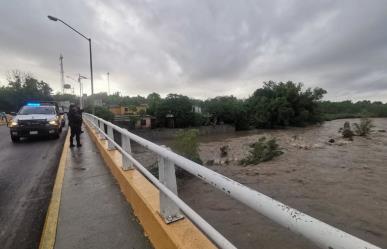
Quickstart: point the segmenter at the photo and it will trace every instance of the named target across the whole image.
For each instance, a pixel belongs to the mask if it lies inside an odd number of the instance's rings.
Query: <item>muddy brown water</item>
[[[355,119],[329,121],[322,124],[305,128],[295,128],[280,130],[262,130],[200,137],[200,157],[205,162],[209,162],[207,167],[247,186],[340,229],[383,248],[387,248],[387,133],[377,130],[387,130],[387,119],[373,119],[375,127],[369,138],[355,137],[352,142],[341,139],[338,131],[345,121],[358,122]],[[179,184],[179,196],[222,234],[239,248],[258,248],[265,249],[287,248],[302,249],[317,248],[314,244],[278,225],[251,209],[227,196],[199,179],[193,177],[183,179]],[[246,156],[249,144],[256,141],[260,136],[275,137],[285,153],[273,160],[258,165],[240,166],[238,161]],[[138,150],[136,157],[146,165],[152,165],[157,157],[144,150]],[[221,159],[219,147],[227,144],[230,149],[227,157]],[[155,141],[162,144],[170,144],[170,141]],[[333,144],[328,143],[329,138],[336,140]]]

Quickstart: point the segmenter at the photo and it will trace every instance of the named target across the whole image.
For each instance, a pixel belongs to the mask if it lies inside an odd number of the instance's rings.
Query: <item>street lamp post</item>
[[[62,22],[62,23],[87,40],[88,40],[89,44],[89,49],[90,67],[90,72],[91,90],[91,95],[95,94],[94,93],[93,78],[93,74],[92,57],[91,40],[91,38],[89,38],[84,35],[68,24],[62,20],[58,18],[48,15],[48,19],[54,21],[58,21]]]

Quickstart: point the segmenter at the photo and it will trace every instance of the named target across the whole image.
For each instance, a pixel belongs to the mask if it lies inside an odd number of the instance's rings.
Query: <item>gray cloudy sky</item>
[[[55,90],[60,90],[59,53],[63,53],[65,74],[75,78],[78,72],[89,77],[88,42],[60,23],[47,20],[47,14],[59,17],[92,38],[95,85],[96,92],[107,91],[107,72],[111,72],[111,89],[127,95],[144,95],[155,91],[164,95],[172,92],[203,98],[232,94],[239,97],[247,97],[266,80],[282,81],[290,80],[303,82],[307,87],[319,86],[328,90],[327,98],[332,100],[363,99],[387,101],[387,1],[382,0],[320,1],[291,1],[287,0],[269,1],[247,0],[243,1],[221,0],[123,0],[112,1],[78,0],[56,1],[52,0],[0,0],[0,83],[5,84],[6,71],[14,69],[30,72],[38,78],[50,83]],[[85,91],[90,91],[89,82],[85,81]]]

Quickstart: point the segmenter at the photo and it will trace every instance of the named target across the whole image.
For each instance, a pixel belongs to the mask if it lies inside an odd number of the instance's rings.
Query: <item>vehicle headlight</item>
[[[58,124],[57,120],[52,120],[48,122],[50,123],[48,124],[53,125],[58,125]]]
[[[16,127],[18,124],[18,122],[14,120],[10,122],[10,127]]]

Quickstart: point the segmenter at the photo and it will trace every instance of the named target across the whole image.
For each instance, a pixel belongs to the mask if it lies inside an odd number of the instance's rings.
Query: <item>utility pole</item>
[[[108,87],[108,95],[110,95],[110,81],[109,77],[110,73],[108,71],[107,73]]]
[[[61,78],[62,90],[62,94],[64,94],[64,88],[65,82],[64,77],[63,62],[63,57],[61,53],[59,58],[60,62],[60,70]]]

